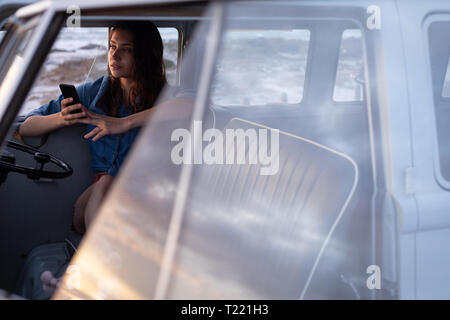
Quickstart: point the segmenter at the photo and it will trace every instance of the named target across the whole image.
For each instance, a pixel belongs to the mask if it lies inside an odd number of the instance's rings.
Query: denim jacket
[[[94,173],[106,172],[111,175],[115,176],[124,160],[134,141],[138,133],[140,128],[134,128],[125,133],[105,136],[96,141],[89,140],[89,145],[92,159],[91,166]],[[82,104],[89,110],[95,113],[105,115],[105,112],[100,108],[96,106],[98,101],[105,93],[109,85],[109,79],[106,75],[96,80],[83,84],[76,88]],[[26,117],[37,115],[48,115],[56,113],[61,110],[61,101],[65,98],[61,95],[56,99],[30,112]],[[125,110],[123,104],[119,109],[118,117],[125,117],[131,114]],[[94,129],[96,125],[87,124],[86,133]]]

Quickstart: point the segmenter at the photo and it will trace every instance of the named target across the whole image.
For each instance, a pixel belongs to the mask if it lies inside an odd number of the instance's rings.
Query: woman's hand
[[[59,114],[62,125],[66,126],[71,125],[75,123],[78,123],[80,118],[82,118],[86,117],[86,113],[82,110],[81,112],[73,114],[69,113],[73,111],[81,109],[84,107],[80,104],[70,105],[70,104],[73,100],[73,98],[66,98],[68,99],[63,99],[61,102],[61,110]]]
[[[106,135],[115,134],[120,134],[128,131],[126,118],[119,118],[97,114],[90,111],[83,106],[81,111],[86,114],[86,118],[78,119],[77,122],[95,125],[96,127],[84,136],[85,139],[88,139],[92,137],[92,141],[96,141]]]

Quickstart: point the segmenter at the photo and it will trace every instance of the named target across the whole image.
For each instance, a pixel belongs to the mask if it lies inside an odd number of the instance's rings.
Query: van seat
[[[189,295],[183,294],[181,285],[178,297],[176,287],[177,281],[172,281],[174,298],[188,297],[192,299],[202,298],[207,291],[209,296],[221,299],[297,299],[302,297],[333,231],[339,222],[353,196],[358,180],[358,166],[350,157],[307,139],[279,131],[279,172],[274,175],[260,175],[261,164],[239,164],[194,166],[192,179],[180,236],[175,265],[192,279],[201,279],[201,286],[190,287]],[[223,129],[223,133],[228,129],[274,129],[234,117]],[[250,156],[247,143],[246,160]],[[228,283],[225,287],[218,284]]]

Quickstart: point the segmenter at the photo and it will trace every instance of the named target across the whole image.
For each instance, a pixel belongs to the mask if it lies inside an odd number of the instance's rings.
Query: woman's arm
[[[116,134],[120,134],[128,131],[134,128],[144,126],[156,111],[158,112],[157,121],[161,121],[177,120],[185,118],[192,114],[194,100],[190,98],[174,98],[157,105],[150,109],[145,110],[129,116],[122,118],[100,115],[94,113],[83,107],[83,111],[87,114],[87,117],[83,119],[78,119],[77,122],[96,125],[96,127],[83,137],[87,139],[93,137],[91,141],[96,141],[105,135]]]
[[[183,119],[189,117],[192,113],[194,100],[190,98],[173,98],[155,106],[155,107],[129,116],[125,118],[127,122],[126,126],[128,130],[127,131],[137,127],[141,127],[145,125],[149,119],[158,110],[158,116],[157,120],[163,122],[161,121],[178,120]]]
[[[79,113],[74,114],[70,114],[71,111],[76,110],[82,108],[82,104],[67,106],[72,102],[72,98],[68,98],[61,101],[61,111],[50,115],[36,115],[28,117],[21,125],[19,129],[19,133],[23,136],[37,136],[42,135],[65,126],[67,126],[78,122],[78,118],[79,119],[86,116],[85,110]]]
[[[42,116],[36,115],[28,117],[21,125],[19,129],[20,135],[25,136],[36,136],[43,135],[49,132],[57,129],[63,126],[60,120],[60,116],[57,112],[56,114],[50,114],[52,115]]]

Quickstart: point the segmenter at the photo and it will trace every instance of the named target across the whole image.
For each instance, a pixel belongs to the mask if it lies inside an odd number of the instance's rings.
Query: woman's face
[[[133,49],[133,39],[132,34],[128,31],[119,29],[112,31],[110,42],[110,46],[108,56],[108,65],[110,70],[113,77],[118,78],[129,78],[133,76],[133,68],[134,62]]]

